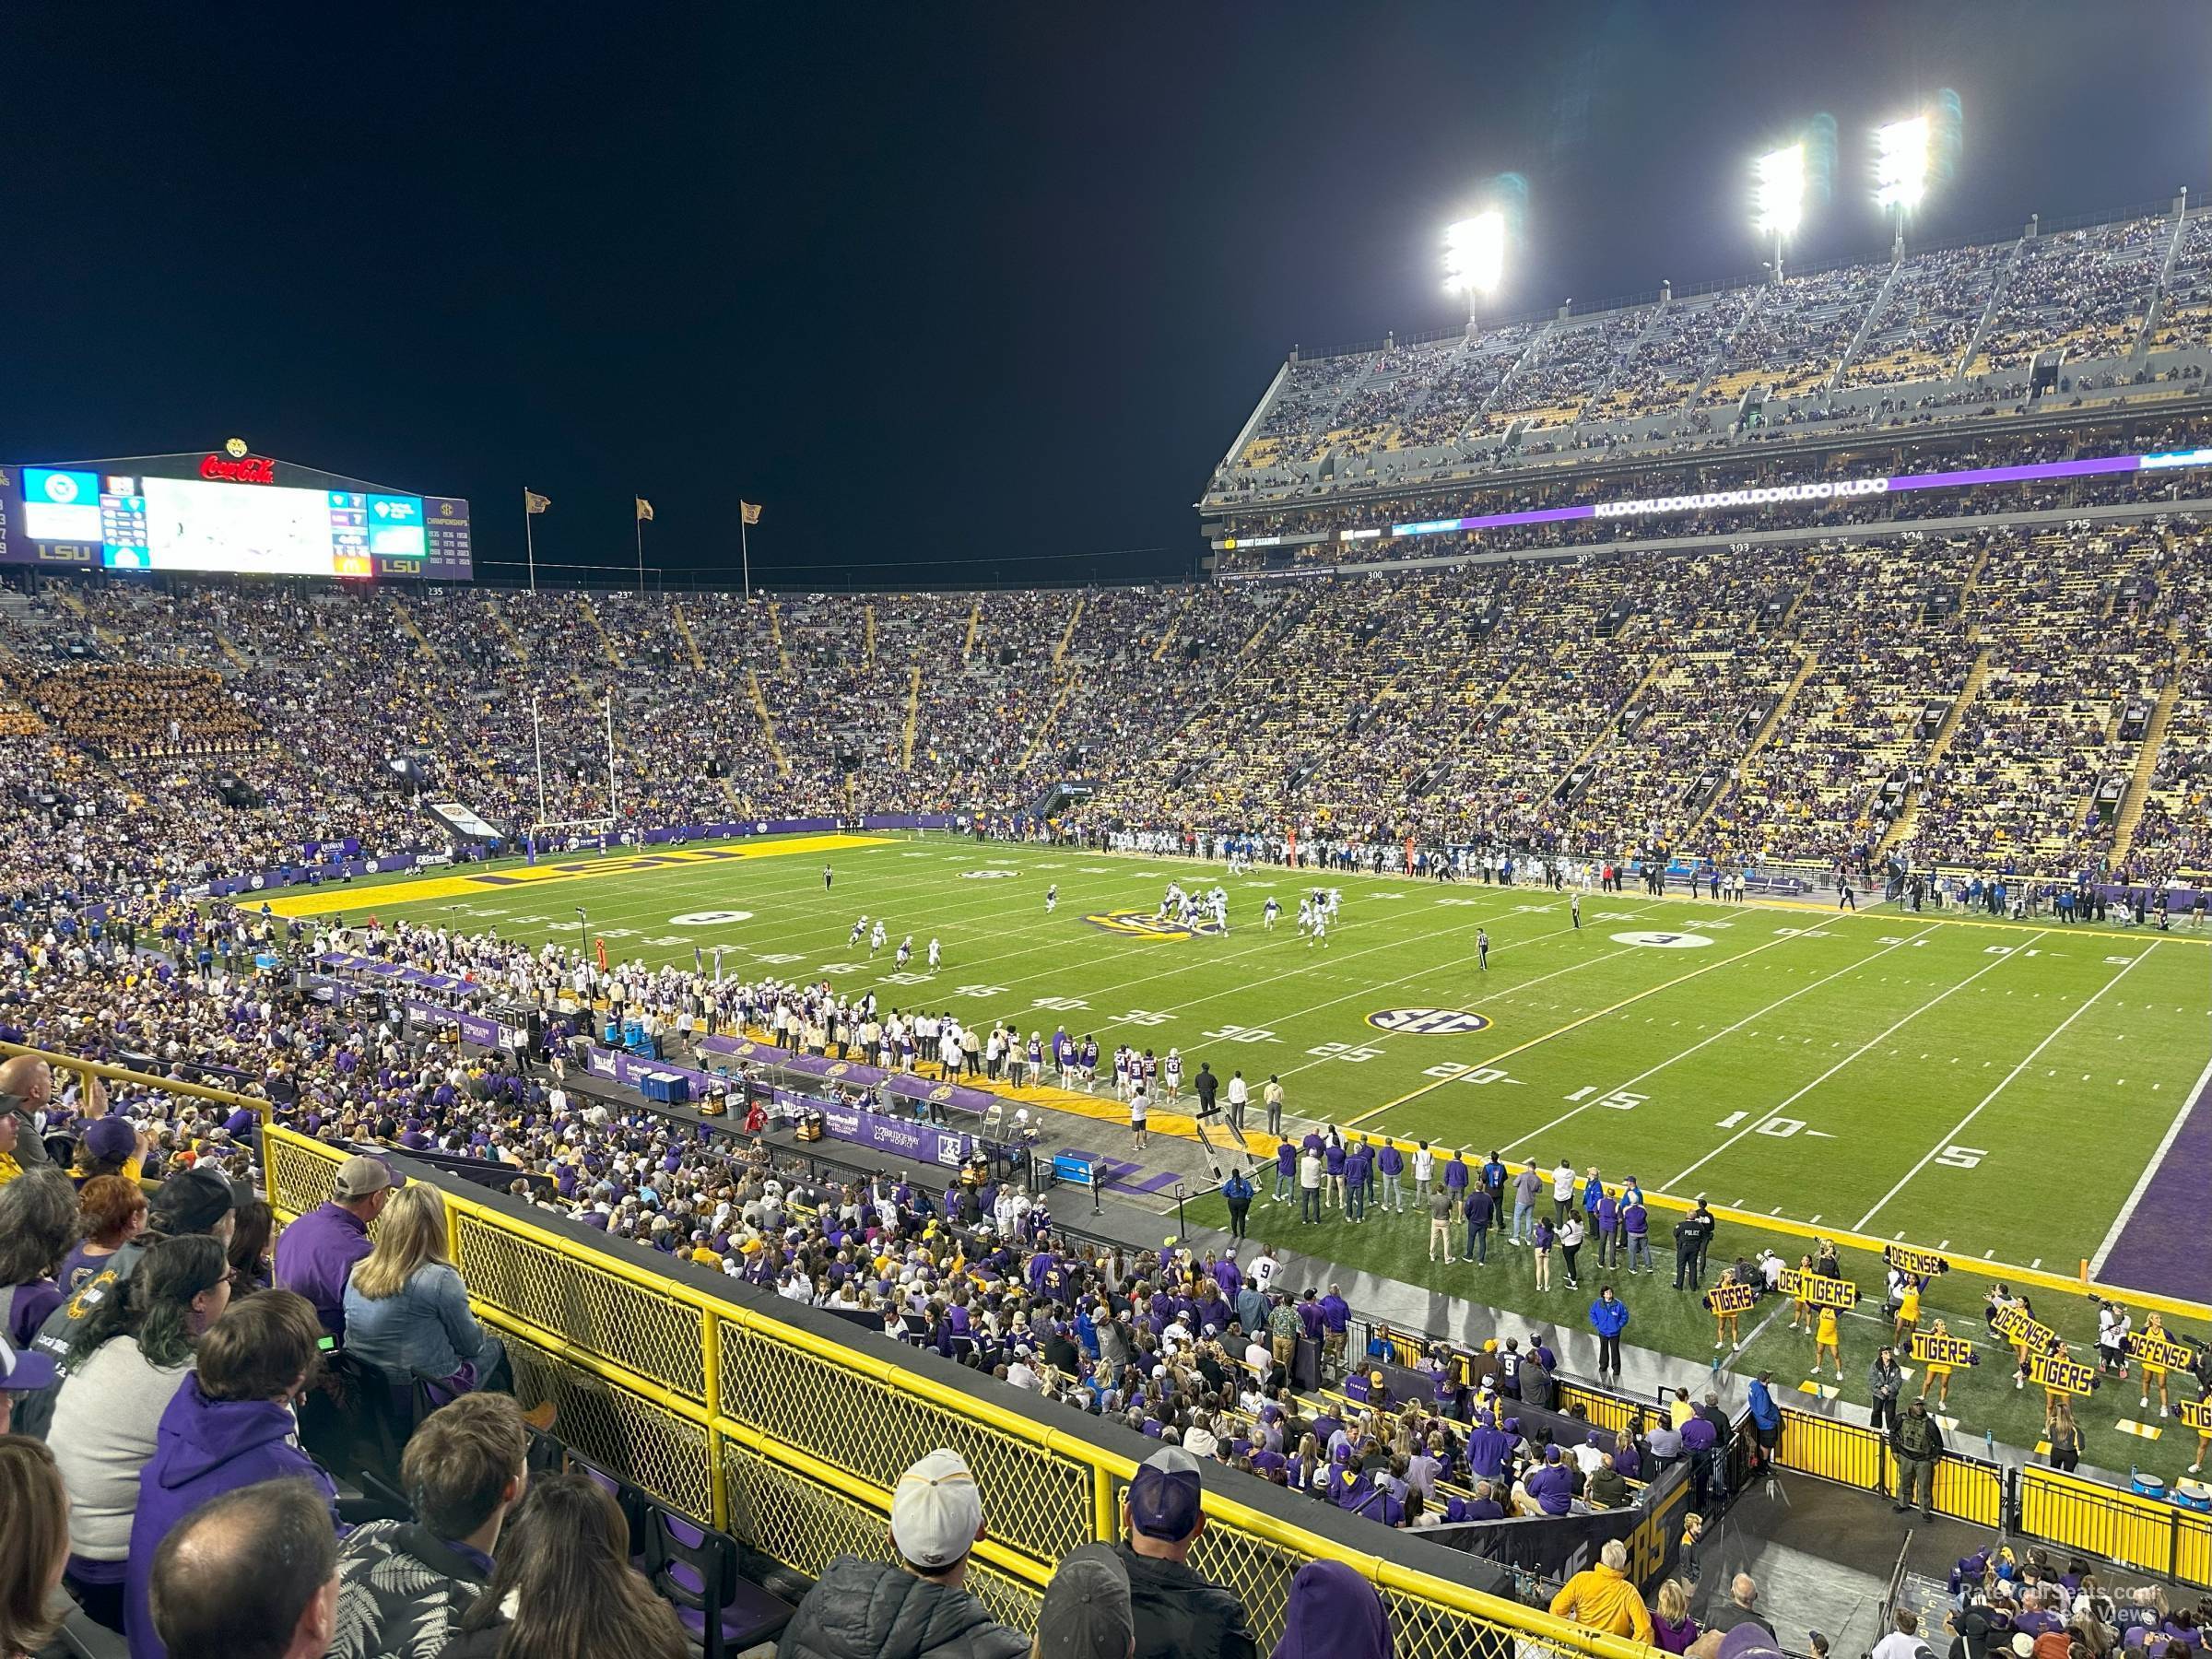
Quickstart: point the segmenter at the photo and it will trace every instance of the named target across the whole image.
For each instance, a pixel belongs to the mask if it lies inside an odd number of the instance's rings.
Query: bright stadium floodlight
[[[1447,292],[1464,292],[1468,300],[1470,325],[1475,322],[1479,298],[1495,290],[1501,279],[1505,236],[1503,213],[1493,209],[1448,226],[1444,234]]]
[[[1895,215],[1897,240],[1901,246],[1905,218],[1919,206],[1925,193],[1930,163],[1930,122],[1924,114],[1888,124],[1875,131],[1877,204]]]
[[[1802,223],[1806,186],[1805,146],[1801,142],[1764,154],[1754,162],[1755,186],[1754,190],[1755,229],[1763,236],[1771,237],[1775,246],[1774,280],[1782,281],[1783,247]]]

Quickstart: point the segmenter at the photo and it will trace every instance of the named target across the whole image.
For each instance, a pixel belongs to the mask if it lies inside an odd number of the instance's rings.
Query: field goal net
[[[533,822],[524,830],[530,845],[539,853],[604,849],[619,843],[621,837],[620,821],[611,816]]]

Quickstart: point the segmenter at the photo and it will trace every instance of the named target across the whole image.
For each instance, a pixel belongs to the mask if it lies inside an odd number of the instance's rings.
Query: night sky
[[[1866,131],[1953,88],[1965,112],[1958,171],[1923,214],[1922,234],[1945,239],[2156,201],[2212,183],[2212,8],[2178,0],[1995,4],[1166,5],[103,6],[14,0],[0,21],[9,250],[0,286],[0,458],[29,462],[207,448],[236,432],[263,453],[404,488],[471,498],[479,562],[521,557],[523,486],[552,498],[537,545],[547,564],[629,566],[633,492],[654,501],[648,562],[735,582],[737,498],[765,505],[752,545],[755,577],[794,587],[817,571],[890,587],[1177,575],[1200,551],[1192,501],[1290,345],[1312,350],[1447,325],[1460,312],[1441,289],[1437,232],[1504,171],[1526,179],[1527,213],[1497,310],[1515,313],[1755,272],[1747,159],[1824,112],[1840,133],[1835,191],[1802,237],[1798,262],[1879,253],[1885,234],[1868,199]]]

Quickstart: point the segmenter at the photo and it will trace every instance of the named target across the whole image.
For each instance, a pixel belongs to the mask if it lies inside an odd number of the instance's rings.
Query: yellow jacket
[[[1550,1604],[1549,1612],[1583,1627],[1650,1644],[1653,1634],[1651,1618],[1640,1593],[1620,1571],[1600,1563],[1571,1577]]]

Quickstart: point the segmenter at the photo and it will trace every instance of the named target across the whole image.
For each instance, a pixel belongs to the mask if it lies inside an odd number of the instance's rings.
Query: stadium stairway
[[[682,641],[694,669],[703,673],[706,666],[681,604],[678,602],[673,606],[672,618],[678,636]]]
[[[1831,390],[1841,386],[1848,372],[1887,307],[1903,265],[1901,260],[1893,261],[1887,275],[1832,372],[1823,385],[1823,390]]]
[[[747,687],[749,700],[760,722],[764,741],[780,777],[788,779],[792,774],[792,768],[778,742],[773,719],[757,672],[749,666],[747,671]]]
[[[918,664],[910,669],[910,682],[901,737],[901,768],[911,772],[919,720],[921,689],[924,672]]]
[[[1034,726],[1018,765],[1026,771],[1055,724],[1076,685],[1076,679],[1072,676],[1063,681],[1057,693],[1045,716]]]
[[[2156,763],[2185,677],[2183,671],[2194,653],[2192,646],[2181,645],[2166,685],[2151,714],[2138,749],[2131,780],[2117,818],[2112,857],[2114,867],[2124,865],[2144,812]]]
[[[1079,594],[1051,660],[1055,668],[1063,663],[1073,641],[1088,603],[1087,595]]]
[[[777,653],[780,673],[787,677],[791,674],[790,656],[782,628],[781,614],[782,607],[778,602],[771,600],[767,607],[771,634],[771,641]]]
[[[1781,726],[1802,688],[1818,665],[1819,652],[1816,648],[1805,649],[1797,673],[1778,698],[1735,762],[1735,777],[1743,778],[1746,769]],[[1726,777],[1700,809],[1685,835],[1685,839],[1700,830],[1722,801],[1729,796]]]
[[[1931,778],[1988,677],[1992,652],[1986,647],[1981,650],[1958,697],[1952,704],[1921,763],[1924,772]],[[1905,806],[1883,836],[1877,847],[1877,856],[1909,841],[1921,805],[1918,794],[1909,794]]]
[[[1982,313],[1957,362],[1946,378],[1956,380],[1963,376],[1980,350],[1993,321],[1999,312],[2023,259],[2030,239],[2024,233],[2011,250],[1992,285]]]
[[[623,659],[587,594],[580,593],[577,597],[582,615],[596,637],[609,664],[618,671],[625,666]]]
[[[421,656],[431,664],[442,666],[442,660],[436,648],[417,622],[410,609],[400,595],[394,594],[389,596],[394,617],[406,635],[414,641]]]
[[[532,661],[531,653],[524,640],[508,620],[504,606],[489,594],[484,597],[484,606],[497,631],[506,642],[517,662],[526,665]]]

